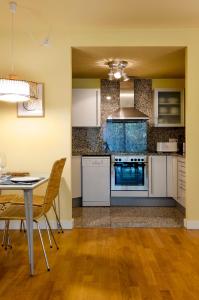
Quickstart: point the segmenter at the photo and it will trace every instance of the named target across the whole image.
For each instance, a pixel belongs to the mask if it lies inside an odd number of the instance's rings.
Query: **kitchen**
[[[73,212],[75,227],[182,227],[185,211],[185,161],[183,147],[185,151],[184,102],[184,72],[185,50],[181,47],[173,47],[93,48],[73,48],[73,98],[72,121],[73,125],[72,136],[73,155],[72,164],[73,202]],[[113,67],[109,62],[115,62],[117,57],[121,57],[120,62],[127,65],[124,69],[131,80],[107,80],[108,74]],[[108,58],[105,62],[101,57]]]

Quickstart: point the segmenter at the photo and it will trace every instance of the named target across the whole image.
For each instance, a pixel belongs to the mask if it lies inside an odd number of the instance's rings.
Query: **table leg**
[[[34,261],[33,242],[33,220],[32,195],[32,190],[24,190],[25,211],[27,228],[28,247],[29,259],[30,270],[30,274],[33,275],[34,273]]]

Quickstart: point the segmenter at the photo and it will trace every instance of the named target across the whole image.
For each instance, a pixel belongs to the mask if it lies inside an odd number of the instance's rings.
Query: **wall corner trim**
[[[186,229],[190,229],[197,230],[199,229],[199,220],[190,220],[184,219],[184,225]]]

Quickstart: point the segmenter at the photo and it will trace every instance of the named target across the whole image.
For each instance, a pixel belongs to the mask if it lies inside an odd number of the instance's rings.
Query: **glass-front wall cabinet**
[[[184,89],[155,89],[154,92],[154,125],[157,127],[183,127],[184,125]]]

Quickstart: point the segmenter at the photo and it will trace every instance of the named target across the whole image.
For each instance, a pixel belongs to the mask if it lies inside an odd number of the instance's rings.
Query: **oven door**
[[[122,190],[131,191],[139,191],[139,190],[143,191],[148,190],[148,185],[147,168],[147,164],[143,162],[116,162],[112,164],[111,181],[111,190],[114,191]]]

